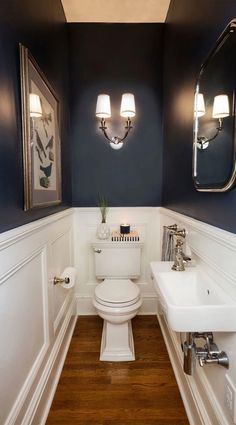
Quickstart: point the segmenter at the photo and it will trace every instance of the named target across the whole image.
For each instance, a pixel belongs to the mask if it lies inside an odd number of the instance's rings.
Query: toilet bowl
[[[139,287],[130,280],[112,280],[106,279],[96,287],[93,303],[99,316],[104,319],[103,332],[101,346],[100,360],[107,361],[128,361],[135,360],[134,346],[131,323],[131,319],[136,315],[142,303]]]
[[[102,318],[112,323],[121,323],[129,320],[134,317],[142,303],[139,287],[130,280],[113,280],[105,279],[101,284],[96,287],[95,292],[94,301],[94,305]]]
[[[99,242],[99,249],[97,244],[93,245],[95,256],[95,270],[97,278],[103,278],[104,280],[96,286],[93,300],[93,304],[99,316],[104,319],[103,329],[100,354],[100,360],[105,361],[130,361],[135,360],[134,344],[132,330],[131,320],[137,313],[142,304],[141,293],[138,285],[130,280],[128,277],[137,278],[140,273],[140,261],[141,243],[136,243],[132,244],[128,243],[109,244],[108,242]]]

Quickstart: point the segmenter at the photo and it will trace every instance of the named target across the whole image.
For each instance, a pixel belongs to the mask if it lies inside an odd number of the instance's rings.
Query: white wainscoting
[[[225,377],[226,372],[236,387],[236,333],[214,333],[215,341],[219,348],[227,352],[229,359],[230,365],[228,370],[217,365],[208,365],[203,368],[197,367],[197,373],[193,376],[189,376],[185,375],[182,369],[182,365],[183,357],[180,346],[180,335],[171,331],[168,327],[162,314],[159,314],[159,319],[168,350],[189,418],[191,425],[233,425],[233,421],[227,409],[225,402]],[[159,212],[160,226],[176,223],[187,230],[187,235],[186,239],[188,247],[192,254],[192,258],[196,260],[217,283],[226,289],[233,299],[236,299],[236,235],[214,227],[169,210],[160,207]]]
[[[59,213],[7,232],[0,235],[0,334],[1,341],[0,360],[1,389],[0,394],[0,425],[41,425],[45,423],[71,338],[76,320],[76,314],[95,314],[92,305],[92,298],[97,281],[94,272],[93,252],[90,243],[94,239],[100,219],[99,208],[75,208]],[[117,230],[121,222],[130,222],[133,228],[137,229],[144,244],[142,254],[141,275],[138,281],[144,301],[141,314],[156,314],[157,308],[156,295],[151,278],[149,265],[151,261],[160,260],[162,231],[163,225],[176,223],[187,229],[187,243],[194,259],[199,262],[218,284],[224,286],[234,299],[236,296],[236,236],[188,217],[163,208],[135,208],[109,208],[108,220],[111,230]],[[169,330],[163,316],[159,313],[159,318],[165,340],[191,425],[233,425],[233,421],[228,413],[224,400],[225,374],[229,375],[232,382],[236,385],[236,333],[219,333],[214,335],[217,345],[229,355],[230,367],[228,371],[215,365],[198,368],[195,376],[189,377],[182,372],[182,354],[180,346],[180,335]],[[61,274],[65,267],[74,265],[77,267],[78,275],[75,289],[67,290],[59,286],[53,286],[53,276]]]
[[[68,210],[4,233],[0,235],[0,338],[1,342],[0,359],[1,376],[0,407],[0,424],[5,425],[19,424],[23,425],[36,424],[43,424],[47,415],[47,410],[50,406],[49,402],[52,398],[74,326],[76,317],[74,289],[67,290],[53,285],[53,276],[61,274],[65,267],[74,264],[72,240],[73,210]]]
[[[142,251],[141,268],[141,275],[137,282],[140,286],[143,300],[143,305],[140,314],[156,314],[156,295],[150,275],[149,266],[150,261],[160,258],[160,230],[158,208],[152,207],[141,207],[133,208],[110,208],[107,219],[111,231],[118,230],[120,224],[125,222],[131,224],[132,229],[137,230],[144,244]],[[101,220],[100,212],[98,208],[76,208],[74,218],[74,229],[75,263],[78,270],[78,278],[76,290],[77,304],[77,311],[79,315],[84,314],[96,314],[92,304],[92,299],[95,287],[99,283],[95,277],[93,252],[91,246],[91,241],[95,239],[97,227]]]

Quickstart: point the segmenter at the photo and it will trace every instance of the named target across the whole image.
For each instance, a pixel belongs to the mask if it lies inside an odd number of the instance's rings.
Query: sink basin
[[[158,294],[161,305],[169,326],[173,330],[179,332],[205,332],[210,331],[221,332],[229,332],[236,331],[236,302],[216,283],[204,272],[198,267],[186,267],[186,271],[180,272],[171,270],[172,262],[151,262],[151,268],[154,279],[155,288]]]

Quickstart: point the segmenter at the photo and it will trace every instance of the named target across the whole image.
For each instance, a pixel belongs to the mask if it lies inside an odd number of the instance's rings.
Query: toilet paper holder
[[[53,284],[55,285],[65,283],[65,284],[69,284],[70,282],[70,278],[68,277],[63,278],[57,277],[55,276],[53,280]]]

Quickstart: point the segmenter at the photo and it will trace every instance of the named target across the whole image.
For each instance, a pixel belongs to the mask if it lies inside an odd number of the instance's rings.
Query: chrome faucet
[[[175,252],[175,256],[174,263],[172,267],[172,270],[179,271],[184,271],[185,269],[185,265],[188,261],[192,261],[190,257],[186,256],[183,250],[184,239],[186,235],[186,233],[185,229],[175,231],[171,234],[177,237],[175,248],[174,251]]]

